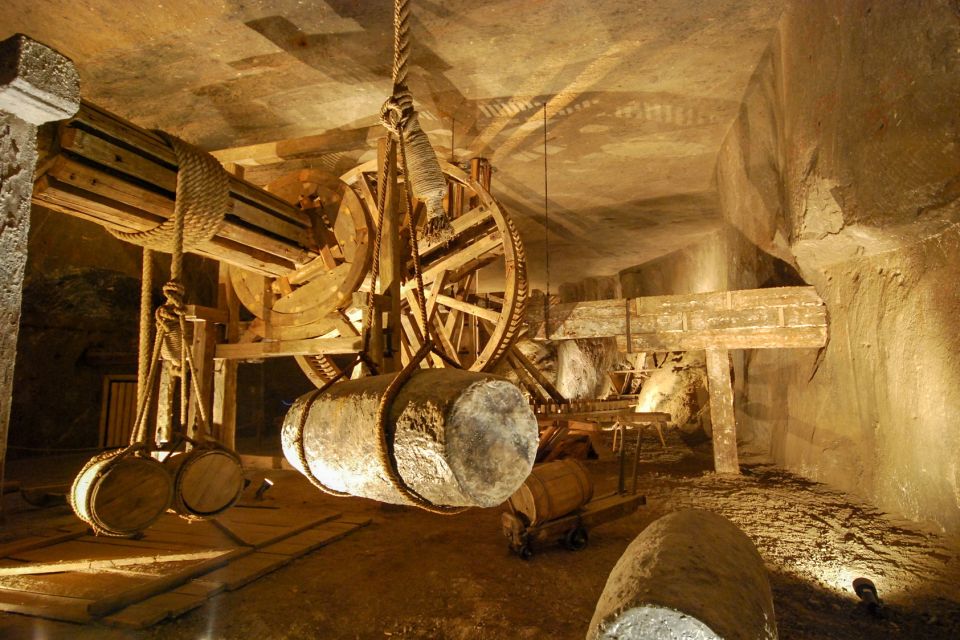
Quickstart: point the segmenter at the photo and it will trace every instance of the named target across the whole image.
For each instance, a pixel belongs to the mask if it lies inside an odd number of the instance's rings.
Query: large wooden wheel
[[[353,191],[340,185],[337,177],[316,169],[306,169],[286,175],[267,185],[266,189],[301,207],[313,220],[314,241],[321,255],[309,264],[282,277],[271,279],[237,268],[230,268],[231,280],[240,301],[257,319],[249,326],[255,336],[272,340],[296,340],[335,335],[345,331],[343,313],[351,305],[353,292],[359,290],[369,270],[371,251],[368,219],[365,208]]]
[[[372,236],[377,215],[378,168],[375,160],[355,168],[338,179],[317,169],[297,171],[272,182],[266,189],[298,205],[313,217],[320,258],[287,276],[271,279],[239,269],[231,269],[231,280],[241,303],[255,316],[249,330],[255,338],[281,341],[359,336],[362,313],[353,294],[358,291],[369,291]],[[515,227],[482,182],[489,184],[489,166],[474,161],[472,177],[449,163],[442,166],[448,185],[446,205],[455,234],[449,244],[419,243],[430,333],[447,358],[463,368],[477,371],[490,369],[505,355],[520,330],[528,289],[523,248]],[[406,256],[401,275],[400,363],[405,365],[421,346],[425,335],[416,301],[416,282],[408,247],[410,227],[405,219],[400,227],[401,255]],[[320,387],[339,373],[350,360],[349,356],[297,355],[296,360],[310,380]],[[416,202],[414,216],[417,234],[425,221],[421,204]],[[443,359],[432,354],[421,366],[449,366]],[[403,171],[398,171],[398,186],[402,193],[404,185]]]
[[[522,244],[515,228],[500,206],[479,180],[490,179],[486,166],[474,163],[476,179],[449,163],[442,166],[448,185],[447,209],[456,236],[447,244],[420,242],[421,264],[430,331],[442,352],[462,368],[477,371],[490,369],[501,359],[514,341],[520,329],[528,292],[525,261]],[[407,259],[401,283],[400,362],[405,365],[422,344],[424,333],[416,300],[416,284],[412,261],[408,256],[409,224],[404,220],[401,227],[402,253]],[[369,220],[377,220],[378,165],[373,161],[353,169],[341,178],[362,203]],[[298,357],[305,372],[315,383],[321,384],[337,371],[331,358],[321,357]],[[418,202],[414,214],[418,233],[426,219]],[[449,366],[439,357],[431,355],[431,362],[424,361],[421,366]],[[403,186],[403,171],[398,171],[401,190]],[[350,316],[360,317],[355,310]]]

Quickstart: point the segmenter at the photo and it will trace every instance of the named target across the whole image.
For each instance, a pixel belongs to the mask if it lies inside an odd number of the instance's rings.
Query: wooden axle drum
[[[97,533],[126,537],[135,535],[150,526],[170,505],[173,492],[171,476],[161,463],[149,457],[129,454],[124,455],[125,449],[97,457],[91,460],[77,476],[71,489],[71,502],[76,515],[92,526]]]
[[[579,461],[567,459],[536,466],[520,488],[510,497],[510,503],[514,511],[525,519],[528,526],[536,525],[562,517],[583,507],[593,497],[593,484],[585,467]]]
[[[230,508],[239,499],[244,487],[244,479],[241,463],[235,454],[225,449],[200,447],[174,455],[167,459],[164,463],[174,480],[173,509],[182,516],[205,518],[215,516]]]
[[[503,503],[530,474],[538,443],[537,423],[529,405],[516,386],[498,376],[454,369],[440,370],[416,370],[400,390],[387,415],[388,435],[393,438],[395,464],[404,484],[434,505],[491,507]],[[309,471],[324,487],[388,503],[405,504],[407,498],[390,483],[379,453],[378,408],[383,394],[394,375],[381,375],[339,383],[326,390],[309,393],[297,400],[286,416],[282,432],[283,449],[288,462],[304,473],[299,450],[301,445]]]

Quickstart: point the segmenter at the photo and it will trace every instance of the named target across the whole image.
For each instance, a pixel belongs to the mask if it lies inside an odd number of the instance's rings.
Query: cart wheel
[[[583,549],[587,546],[589,539],[587,530],[581,526],[577,526],[568,531],[563,542],[567,548],[573,551],[578,551]]]
[[[524,544],[518,551],[520,558],[526,561],[531,559],[533,555],[533,551],[532,547],[528,544]]]

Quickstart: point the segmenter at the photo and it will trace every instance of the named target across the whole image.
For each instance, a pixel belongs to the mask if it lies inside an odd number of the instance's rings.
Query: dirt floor
[[[59,639],[172,638],[489,639],[583,638],[608,573],[631,540],[655,518],[681,507],[712,509],[730,518],[749,534],[768,563],[781,639],[847,640],[889,638],[960,638],[960,545],[915,524],[894,520],[856,500],[765,465],[747,465],[741,478],[720,477],[710,473],[710,449],[689,447],[676,437],[665,448],[653,437],[644,441],[639,486],[649,504],[630,517],[594,529],[587,549],[571,553],[558,545],[539,548],[530,562],[511,555],[501,534],[498,509],[474,510],[455,517],[436,516],[404,507],[383,506],[360,499],[333,499],[320,495],[294,472],[267,472],[276,483],[265,498],[276,505],[319,501],[341,509],[372,514],[374,525],[234,592],[221,594],[190,614],[141,632],[52,622],[11,614],[0,614],[0,638]],[[872,617],[851,591],[850,582],[859,575],[874,580],[885,603],[884,618]],[[41,522],[71,517],[64,507],[12,514],[6,533]],[[598,483],[598,494],[615,487],[617,466],[613,461],[588,463]]]

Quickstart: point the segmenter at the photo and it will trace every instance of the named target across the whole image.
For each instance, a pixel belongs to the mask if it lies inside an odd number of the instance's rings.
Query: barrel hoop
[[[549,516],[556,517],[553,502],[546,484],[540,477],[533,473],[528,476],[528,479],[533,479],[539,484],[546,502],[546,511]],[[544,521],[540,514],[535,513],[533,520],[536,522],[540,522]],[[537,501],[534,498],[533,504],[535,509]],[[533,496],[532,490],[530,495]]]
[[[577,484],[580,489],[582,499],[587,497],[587,487],[583,483],[581,476],[581,472],[584,469],[576,462],[571,460],[571,464],[576,465],[576,473],[573,474],[575,478]]]
[[[142,450],[146,450],[146,446],[140,443],[136,443],[118,450],[113,450],[95,455],[84,466],[77,475],[71,488],[69,499],[70,506],[76,515],[90,526],[95,535],[108,537],[129,538],[136,534],[125,534],[112,531],[105,527],[92,511],[89,504],[89,494],[85,494],[82,498],[86,502],[80,510],[77,500],[81,498],[78,494],[78,481],[95,465],[105,462],[89,482],[89,487],[93,488],[104,475],[109,471],[121,460]]]

